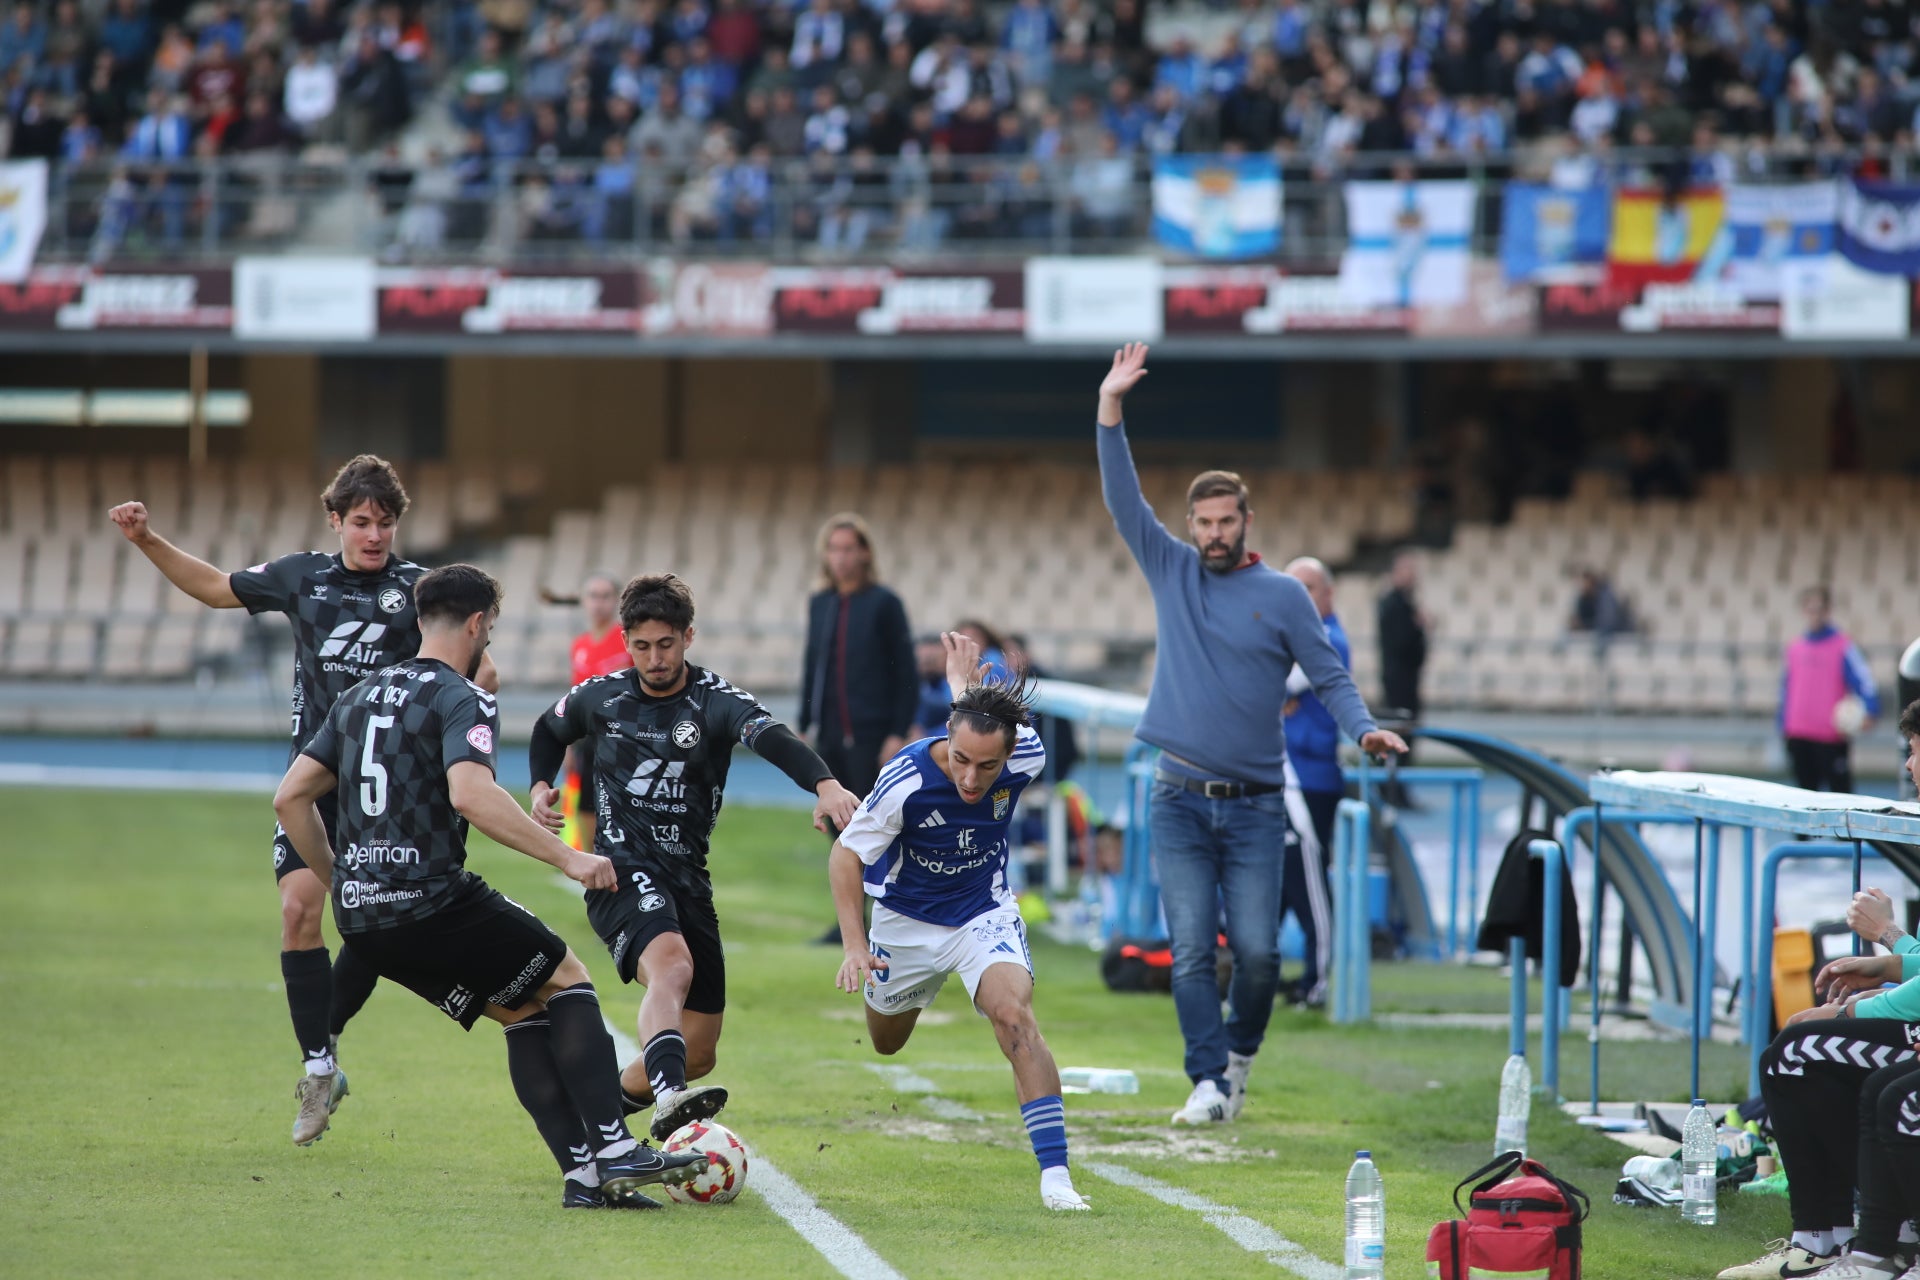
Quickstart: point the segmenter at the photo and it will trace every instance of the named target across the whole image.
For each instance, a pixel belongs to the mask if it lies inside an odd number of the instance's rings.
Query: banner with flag
[[[1504,186],[1500,253],[1507,280],[1545,284],[1597,282],[1606,261],[1612,208],[1610,191],[1602,186],[1566,191],[1545,184],[1514,182]]]
[[[1349,239],[1339,268],[1342,291],[1353,301],[1376,307],[1454,306],[1464,302],[1468,293],[1471,239],[1474,228],[1476,191],[1473,183],[1462,181],[1353,181],[1344,185]]]
[[[1833,251],[1838,193],[1833,181],[1763,186],[1734,185],[1727,188],[1722,226],[1697,273],[1697,278],[1728,286],[1750,301],[1772,301],[1782,297],[1784,270],[1790,262],[1824,257]]]
[[[1636,288],[1651,283],[1677,283],[1693,279],[1716,239],[1722,225],[1725,200],[1718,188],[1703,188],[1672,194],[1652,189],[1622,189],[1615,193],[1607,266],[1608,283],[1616,287]]]
[[[1920,186],[1845,180],[1839,184],[1836,247],[1847,260],[1868,272],[1911,277],[1920,276]]]
[[[1282,223],[1282,191],[1280,170],[1271,156],[1244,157],[1177,155],[1156,157],[1152,182],[1153,228],[1156,239],[1166,248],[1207,258],[1228,259],[1271,255],[1279,249]]]
[[[0,282],[19,283],[27,278],[46,225],[47,207],[48,166],[44,159],[0,163]]]

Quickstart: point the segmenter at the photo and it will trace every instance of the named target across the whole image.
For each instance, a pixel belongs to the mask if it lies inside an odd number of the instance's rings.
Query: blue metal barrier
[[[1333,905],[1332,988],[1329,1001],[1329,1020],[1340,1024],[1366,1021],[1370,1016],[1371,931],[1368,907],[1367,880],[1371,847],[1371,807],[1362,800],[1341,800],[1336,813],[1332,869]]]
[[[1450,818],[1449,893],[1445,955],[1453,958],[1462,954],[1462,938],[1470,952],[1476,932],[1479,885],[1481,802],[1484,771],[1477,768],[1420,767],[1395,770],[1394,778],[1404,787],[1447,787],[1449,794]],[[1363,801],[1369,798],[1371,776],[1378,771],[1362,756],[1359,767],[1346,773],[1347,780],[1357,783]],[[1468,874],[1464,905],[1465,928],[1461,928],[1463,864]]]
[[[1753,1047],[1749,1081],[1750,1094],[1757,1095],[1760,1090],[1760,1056],[1770,1039],[1768,1032],[1773,1001],[1772,961],[1778,878],[1781,864],[1795,860],[1852,860],[1854,867],[1854,881],[1857,893],[1860,879],[1860,850],[1857,841],[1783,842],[1769,850],[1762,863],[1758,935],[1755,962],[1755,991],[1747,1009],[1748,1042]]]
[[[1559,840],[1537,839],[1528,842],[1529,856],[1543,862],[1542,989],[1542,1064],[1541,1087],[1556,1104],[1559,1099],[1559,1045],[1566,998],[1561,986],[1560,955],[1563,926],[1560,886],[1566,855]],[[1516,937],[1509,942],[1510,982],[1510,1051],[1524,1056],[1526,1043],[1527,985],[1526,945],[1524,937]]]

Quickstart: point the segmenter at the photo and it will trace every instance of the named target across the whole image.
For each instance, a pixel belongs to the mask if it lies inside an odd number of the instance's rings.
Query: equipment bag
[[[1460,1210],[1460,1193],[1474,1183],[1465,1219],[1438,1223],[1429,1235],[1427,1254],[1429,1280],[1581,1280],[1581,1225],[1591,1209],[1587,1193],[1551,1174],[1543,1165],[1510,1151],[1465,1178],[1453,1193],[1456,1210]]]

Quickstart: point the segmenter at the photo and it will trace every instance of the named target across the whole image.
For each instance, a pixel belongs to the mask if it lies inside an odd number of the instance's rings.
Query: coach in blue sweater
[[[1246,551],[1250,519],[1245,486],[1232,472],[1204,472],[1188,487],[1188,544],[1160,524],[1141,492],[1123,429],[1122,398],[1145,374],[1146,345],[1130,344],[1118,353],[1100,388],[1097,439],[1104,495],[1118,531],[1145,573],[1157,610],[1157,649],[1152,687],[1136,736],[1162,750],[1153,785],[1150,836],[1173,952],[1172,992],[1186,1048],[1185,1069],[1195,1088],[1172,1121],[1199,1125],[1230,1120],[1240,1112],[1253,1059],[1265,1035],[1277,989],[1281,862],[1290,833],[1284,796],[1286,757],[1282,717],[1288,676],[1297,662],[1333,719],[1369,753],[1405,752],[1401,738],[1375,726],[1305,587]],[[1215,977],[1215,937],[1222,906],[1235,969],[1229,992],[1230,1015],[1223,1023]]]

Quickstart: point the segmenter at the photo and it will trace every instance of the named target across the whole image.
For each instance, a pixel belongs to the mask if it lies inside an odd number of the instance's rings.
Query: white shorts
[[[1023,920],[1016,906],[997,907],[957,927],[935,925],[905,916],[875,903],[868,945],[875,956],[888,961],[889,969],[882,975],[869,975],[864,994],[869,1007],[889,1015],[930,1006],[950,973],[960,974],[971,1002],[987,969],[996,964],[1018,964],[1032,977],[1031,962]]]

